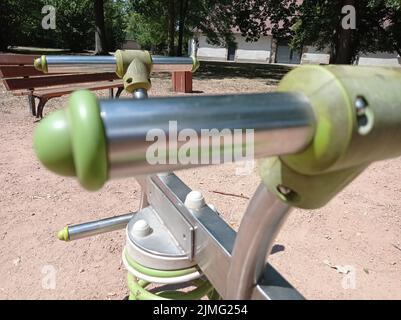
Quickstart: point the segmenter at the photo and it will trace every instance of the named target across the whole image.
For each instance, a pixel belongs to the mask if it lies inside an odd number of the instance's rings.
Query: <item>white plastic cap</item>
[[[199,191],[191,191],[191,192],[187,194],[185,201],[185,205],[187,208],[196,210],[201,208],[205,205],[205,201],[203,196],[201,192]]]
[[[136,222],[135,223],[132,229],[133,234],[136,236],[140,237],[144,237],[150,234],[151,233],[151,229],[149,224],[148,224],[146,220],[141,219]]]

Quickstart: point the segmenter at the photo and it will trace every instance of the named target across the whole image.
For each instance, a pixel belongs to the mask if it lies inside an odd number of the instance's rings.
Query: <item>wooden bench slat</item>
[[[16,96],[23,96],[31,94],[38,97],[55,97],[64,95],[80,89],[97,90],[122,87],[124,86],[122,80],[113,80],[115,81],[110,81],[90,83],[84,83],[80,85],[65,87],[44,88],[36,89],[34,91],[26,90],[20,90],[12,91],[12,94]]]
[[[30,55],[10,54],[0,54],[0,65],[33,65],[34,59],[35,59],[41,56],[38,55]]]
[[[92,91],[119,88],[117,95],[119,96],[123,87],[123,80],[118,77],[114,72],[86,73],[78,74],[61,73],[53,74],[44,74],[36,70],[33,65],[34,60],[39,55],[28,55],[0,54],[0,80],[2,80],[7,90],[11,91],[13,95],[21,96],[28,95],[29,104],[32,114],[38,118],[43,118],[43,110],[48,100],[52,98],[59,97],[80,89],[87,89]],[[39,99],[37,107],[34,97]],[[112,97],[112,90],[110,94]]]
[[[10,66],[0,66],[0,77],[3,78],[27,77],[30,76],[47,76],[49,75],[43,73],[43,72],[37,70],[32,66],[14,66],[8,65]],[[61,73],[57,73],[59,74],[63,74]],[[54,74],[52,75],[58,75]]]
[[[82,89],[93,90],[99,90],[112,88],[123,87],[123,80],[118,80],[116,81],[97,82],[95,83],[86,83],[79,85],[74,86],[64,87],[49,89],[35,90],[33,94],[34,96],[41,97],[49,98],[62,96],[70,93],[74,91]]]
[[[32,66],[0,66],[0,78],[17,78],[34,76],[37,77],[46,77],[58,75],[71,75],[71,73],[53,73],[50,75],[37,70]],[[87,74],[99,74],[97,73],[84,73]]]
[[[118,79],[118,76],[114,73],[101,73],[97,74],[82,74],[66,75],[52,76],[28,78],[12,79],[7,79],[3,80],[7,89],[10,90],[15,90],[35,88],[48,87],[58,85],[63,85],[77,83],[93,82],[97,81],[114,80]]]

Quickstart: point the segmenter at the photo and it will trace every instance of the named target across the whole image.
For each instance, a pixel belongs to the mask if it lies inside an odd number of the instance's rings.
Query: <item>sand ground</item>
[[[29,114],[26,98],[12,96],[1,84],[0,89],[0,299],[122,299],[127,295],[126,276],[120,257],[124,241],[124,231],[119,231],[65,244],[55,238],[55,232],[67,224],[78,223],[134,211],[138,206],[140,190],[134,178],[111,181],[99,192],[91,193],[82,189],[76,180],[55,175],[41,166],[34,154],[32,147],[32,133],[37,124]],[[277,238],[276,244],[277,252],[270,256],[270,262],[308,299],[401,299],[401,158],[374,164],[325,207],[316,211],[294,210]],[[229,223],[237,229],[248,200],[243,198],[221,195],[213,191],[229,193],[251,197],[259,182],[256,172],[247,176],[235,176],[235,165],[224,165],[178,172],[179,176],[193,188],[202,190],[208,202],[214,204]],[[207,70],[194,79],[194,89],[200,93],[261,92],[274,90],[277,79],[253,72],[253,77],[245,79],[242,71],[234,70],[224,77],[216,76]],[[171,95],[169,79],[162,77],[153,80],[151,95]],[[65,106],[67,97],[49,101],[44,114]],[[348,274],[342,273],[328,265],[346,267]],[[48,276],[54,274],[55,288],[49,285]]]

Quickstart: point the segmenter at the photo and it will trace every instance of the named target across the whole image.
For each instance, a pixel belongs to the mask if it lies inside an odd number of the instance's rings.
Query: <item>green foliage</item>
[[[0,0],[1,21],[0,28],[0,49],[4,49],[9,45],[60,48],[70,49],[77,52],[85,50],[93,50],[95,40],[94,31],[94,9],[92,0]],[[124,33],[127,10],[126,4],[124,0],[105,0],[105,11],[106,33],[110,50],[120,47],[125,39],[125,33]],[[51,5],[55,7],[56,11],[56,29],[43,30],[41,23],[44,16],[41,11],[44,5]]]
[[[290,34],[290,28],[293,22],[293,19],[297,12],[297,0],[283,0],[279,1],[273,0],[236,0],[233,4],[234,12],[233,14],[235,18],[234,25],[238,26],[243,37],[245,37],[246,41],[256,41],[263,35],[271,34],[277,38],[287,38]]]
[[[276,21],[283,20],[284,24],[278,31],[279,35],[291,38],[291,46],[298,49],[305,45],[313,45],[320,49],[326,48],[330,48],[333,53],[339,50],[338,47],[342,40],[341,23],[344,16],[341,12],[342,7],[347,4],[351,3],[355,6],[356,12],[356,30],[350,31],[350,44],[347,49],[351,51],[350,53],[353,57],[359,53],[374,52],[392,52],[396,51],[401,54],[401,0],[363,0],[349,1],[309,0],[305,0],[300,4],[295,4],[293,0],[282,1],[276,11],[271,13],[271,18]],[[290,5],[295,5],[295,11],[293,15],[289,15],[285,7]],[[276,1],[271,0],[266,2],[267,6]]]
[[[133,39],[140,44],[142,49],[149,50],[155,53],[162,53],[166,49],[167,37],[167,21],[165,17],[162,17],[159,19],[152,18],[136,12],[130,14],[126,30],[128,39]]]
[[[44,39],[44,37],[52,37],[49,39],[56,39],[56,43],[54,44],[63,48],[68,48],[74,51],[81,51],[85,49],[92,49],[94,41],[93,14],[93,1],[89,0],[72,1],[68,0],[42,0],[44,5],[45,4],[53,5],[56,9],[56,30],[43,30],[38,40]]]
[[[125,0],[110,0],[105,2],[104,11],[105,9],[105,23],[107,42],[110,51],[111,50],[120,49],[122,46],[126,38],[126,34],[125,31],[127,27],[127,22],[130,8]]]
[[[207,42],[213,45],[226,46],[235,45],[234,29],[238,28],[247,41],[257,41],[262,35],[266,35],[271,31],[276,35],[286,28],[291,24],[291,20],[281,19],[294,14],[296,10],[296,0],[287,0],[289,6],[282,6],[283,1],[247,0],[198,0],[189,2],[188,9],[185,14],[184,33],[187,39],[195,32],[202,32],[207,38]],[[134,12],[131,16],[129,23],[128,31],[143,47],[148,48],[155,44],[159,47],[166,47],[168,39],[167,33],[169,17],[168,7],[169,1],[163,0],[131,0]],[[184,0],[174,0],[174,8],[178,9]],[[177,14],[173,18],[177,27],[179,24],[179,15]],[[272,24],[265,23],[266,19],[271,19]],[[283,25],[280,21],[285,21]]]
[[[2,0],[0,3],[0,13],[1,17],[0,30],[0,50],[4,50],[10,43],[19,45],[29,40],[31,34],[31,30],[36,29],[35,22],[40,12],[42,6],[38,3],[28,0]]]
[[[247,38],[250,41],[257,39],[261,33],[261,24],[255,22],[257,18],[253,18],[256,6],[249,5],[253,1],[247,0],[200,0],[196,1],[188,1],[188,8],[185,13],[184,34],[184,43],[196,32],[201,32],[206,35],[207,41],[211,44],[221,46],[235,45],[235,39],[233,33],[233,28],[239,26],[241,31]],[[128,27],[128,35],[136,40],[143,48],[155,50],[159,52],[166,49],[168,40],[168,23],[170,18],[168,9],[169,1],[163,0],[131,0],[132,6],[134,11],[130,16]],[[178,29],[180,19],[179,10],[180,6],[184,0],[175,0],[174,5],[176,13],[173,18]],[[251,25],[247,24],[252,20]],[[256,2],[264,2],[260,0]]]
[[[204,0],[202,1],[196,1],[195,4],[191,4],[192,9],[188,19],[191,25],[191,28],[200,31],[205,34],[209,43],[214,45],[225,46],[234,45],[235,41],[232,30],[235,26],[235,13],[236,15],[235,5],[237,1],[229,1],[225,0],[221,1],[209,0]]]

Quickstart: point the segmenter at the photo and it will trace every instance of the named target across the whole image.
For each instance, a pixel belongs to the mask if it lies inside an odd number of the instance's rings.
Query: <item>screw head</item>
[[[368,104],[364,97],[360,96],[358,96],[355,101],[355,104],[354,104],[358,115],[364,112],[364,110],[368,105]]]
[[[290,195],[292,192],[293,191],[289,188],[283,185],[279,185],[278,187],[277,185],[277,190],[282,194],[285,196]]]

